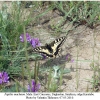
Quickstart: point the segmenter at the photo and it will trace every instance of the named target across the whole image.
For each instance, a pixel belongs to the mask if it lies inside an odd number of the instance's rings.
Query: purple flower
[[[32,80],[32,88],[30,87],[30,85],[28,85],[28,92],[38,92],[38,90],[40,89],[40,84],[39,83],[37,85],[36,82],[34,80]],[[30,88],[31,88],[31,89]],[[30,90],[31,90],[31,91]]]
[[[40,42],[38,38],[32,38],[30,44],[31,42],[32,47],[34,47],[34,48],[38,46],[40,46]]]
[[[66,59],[68,61],[74,62],[74,58],[73,60],[72,57],[69,52],[68,54],[67,52]]]
[[[26,39],[29,43],[31,41],[31,37],[27,32],[26,34]],[[21,42],[24,42],[24,34],[21,34],[20,39]]]
[[[38,38],[31,38],[31,37],[27,32],[26,34],[26,38],[27,42],[29,42],[32,46],[34,48],[38,46],[40,46],[40,42]],[[21,42],[24,42],[24,34],[21,34],[20,39]]]
[[[9,81],[9,77],[7,73],[8,72],[0,72],[0,84],[4,83],[8,83]]]

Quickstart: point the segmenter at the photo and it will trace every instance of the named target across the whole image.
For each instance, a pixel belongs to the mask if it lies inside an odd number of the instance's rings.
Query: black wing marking
[[[49,44],[47,44],[44,46],[38,47],[32,50],[35,52],[41,53],[47,56],[48,57],[57,57],[55,56],[59,53],[60,49],[60,48],[64,42],[66,38],[66,36],[59,38]]]

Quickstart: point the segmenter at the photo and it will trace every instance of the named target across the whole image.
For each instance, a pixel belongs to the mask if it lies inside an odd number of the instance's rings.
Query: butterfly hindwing
[[[57,53],[58,54],[60,50],[60,48],[64,42],[66,38],[66,36],[64,36],[62,37],[57,39],[49,44],[47,44],[44,46],[38,47],[32,50],[35,52],[41,53],[47,56],[48,57],[56,57]]]

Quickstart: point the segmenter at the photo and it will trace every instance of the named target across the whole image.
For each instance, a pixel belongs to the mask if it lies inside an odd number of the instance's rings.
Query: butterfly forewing
[[[58,39],[57,39],[51,43],[51,47],[53,50],[53,54],[58,53],[60,50],[60,48],[63,44],[66,38],[65,36],[63,37],[62,37]]]

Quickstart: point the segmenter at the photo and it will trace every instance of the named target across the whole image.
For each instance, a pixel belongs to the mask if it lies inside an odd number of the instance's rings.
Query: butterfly
[[[55,40],[49,44],[46,43],[45,46],[43,46],[37,47],[32,50],[35,52],[37,52],[46,56],[47,57],[51,58],[54,57],[55,58],[58,54],[61,49],[62,44],[63,44],[66,39],[66,36],[62,36],[64,37],[61,37]]]

